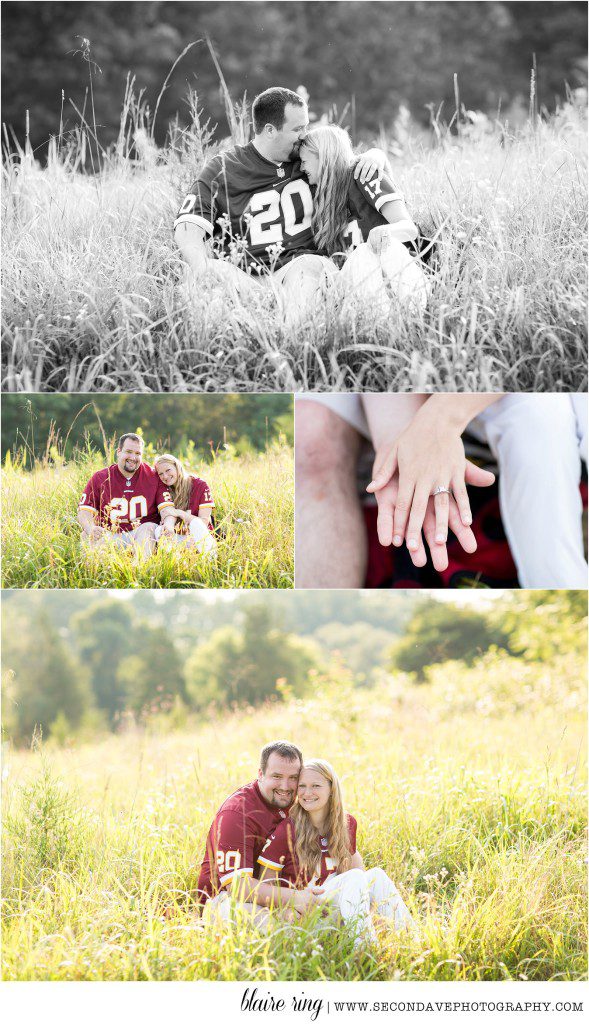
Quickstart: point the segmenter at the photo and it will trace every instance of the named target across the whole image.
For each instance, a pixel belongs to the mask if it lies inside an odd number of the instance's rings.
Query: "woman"
[[[317,759],[304,762],[299,778],[296,804],[268,840],[259,861],[263,870],[286,884],[299,888],[311,887],[320,891],[322,897],[353,929],[356,947],[376,938],[371,916],[371,908],[392,921],[396,930],[412,926],[412,918],[394,884],[381,868],[365,869],[362,858],[356,847],[356,819],[345,812],[340,784],[336,773],[327,761]]]
[[[205,481],[188,473],[181,462],[172,454],[164,454],[157,457],[154,463],[154,468],[162,482],[168,490],[174,502],[174,509],[168,510],[176,519],[168,518],[166,522],[171,524],[171,529],[160,525],[156,531],[156,538],[160,544],[162,539],[177,541],[196,548],[200,553],[213,555],[216,551],[216,543],[212,530],[211,518],[214,505],[210,490]]]
[[[302,168],[310,183],[316,186],[312,223],[313,233],[318,249],[330,256],[350,251],[342,270],[343,282],[367,296],[381,301],[387,296],[387,286],[401,302],[409,301],[423,310],[427,299],[427,284],[420,261],[414,258],[403,243],[415,243],[420,234],[405,205],[403,197],[392,182],[389,174],[377,175],[364,183],[354,178],[355,157],[349,137],[343,129],[333,125],[312,128],[301,143],[299,153]]]

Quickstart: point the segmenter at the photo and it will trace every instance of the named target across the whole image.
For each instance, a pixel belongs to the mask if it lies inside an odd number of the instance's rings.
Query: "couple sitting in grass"
[[[219,280],[234,288],[242,301],[253,297],[263,281],[270,284],[285,313],[296,317],[308,308],[326,282],[342,281],[342,294],[357,295],[389,312],[392,304],[409,301],[419,309],[425,306],[428,289],[419,250],[428,249],[405,205],[404,198],[392,180],[385,153],[377,149],[356,157],[348,133],[334,125],[322,125],[310,130],[306,99],[289,89],[273,87],[256,97],[252,109],[254,137],[247,145],[234,147],[206,161],[186,196],[175,221],[175,239],[196,280]],[[208,239],[218,240],[221,259],[211,259],[205,244]]]
[[[388,921],[396,932],[413,926],[412,918],[396,887],[381,867],[366,868],[356,845],[356,819],[346,812],[339,778],[327,761],[316,759],[304,762],[299,748],[287,742],[275,741],[262,749],[257,780],[240,788],[223,803],[210,827],[198,885],[205,923],[228,922],[247,916],[255,926],[266,931],[273,915],[280,921],[298,922],[313,910],[327,923],[344,923],[356,948],[361,948],[376,939],[373,913]]]
[[[124,546],[147,555],[153,553],[155,548],[180,545],[206,553],[214,552],[216,546],[212,530],[211,518],[214,505],[209,488],[205,481],[188,473],[182,463],[174,455],[164,454],[156,458],[153,468],[143,461],[144,442],[138,434],[126,433],[119,438],[114,464],[93,474],[79,500],[78,519],[83,531],[83,540],[90,548],[105,550],[113,545]]]

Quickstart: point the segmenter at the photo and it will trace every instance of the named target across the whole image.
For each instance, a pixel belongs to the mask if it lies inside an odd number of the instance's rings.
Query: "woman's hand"
[[[312,908],[321,904],[323,902],[318,898],[323,892],[323,888],[317,887],[312,887],[297,891],[292,902],[292,906],[298,915],[302,916]]]
[[[412,241],[417,238],[418,230],[413,221],[408,217],[397,222],[372,228],[368,236],[367,243],[375,254],[379,255],[388,248],[393,240],[401,242]]]

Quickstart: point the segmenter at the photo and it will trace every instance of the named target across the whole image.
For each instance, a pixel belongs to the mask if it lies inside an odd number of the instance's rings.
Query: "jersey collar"
[[[264,805],[276,813],[282,818],[288,817],[288,809],[286,810],[279,808],[267,801],[263,795],[259,786],[258,780],[255,780],[253,784],[255,790],[260,799]]]

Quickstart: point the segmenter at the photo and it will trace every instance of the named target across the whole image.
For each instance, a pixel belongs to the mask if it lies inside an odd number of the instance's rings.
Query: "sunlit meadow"
[[[541,665],[490,653],[470,670],[457,663],[432,669],[429,683],[417,687],[404,676],[387,677],[376,690],[352,690],[340,680],[317,680],[316,697],[250,710],[232,710],[213,720],[187,720],[179,732],[157,717],[147,730],[29,751],[5,750],[4,767],[3,975],[5,979],[205,979],[253,981],[331,979],[515,980],[584,978],[586,972],[585,769],[585,665],[572,655]],[[383,922],[376,947],[354,956],[350,936],[335,927],[317,932],[309,920],[294,926],[276,919],[268,935],[242,925],[206,930],[194,908],[193,894],[207,829],[218,806],[235,787],[254,778],[260,746],[281,735],[300,744],[305,755],[329,757],[342,777],[347,804],[359,821],[359,847],[368,866],[382,865],[397,884],[419,925],[416,936],[394,935]]]
[[[164,588],[289,588],[293,586],[294,559],[294,501],[292,448],[279,443],[263,452],[236,456],[230,452],[217,456],[212,463],[189,467],[209,483],[215,503],[217,557],[212,559],[180,546],[172,550],[158,549],[151,558],[133,554],[130,549],[91,552],[81,545],[81,531],[76,518],[78,501],[92,473],[109,462],[95,453],[79,454],[70,462],[53,464],[46,459],[37,461],[29,471],[20,459],[10,460],[3,470],[2,495],[3,587],[34,587],[97,588],[101,587]]]
[[[394,175],[418,224],[437,242],[439,263],[430,277],[430,295],[425,315],[367,308],[336,285],[298,325],[286,327],[269,290],[262,286],[247,308],[218,285],[200,282],[195,289],[187,288],[184,266],[171,236],[175,211],[206,157],[218,151],[202,118],[203,97],[190,96],[193,128],[187,133],[172,124],[165,148],[156,148],[145,111],[129,93],[124,103],[119,140],[108,152],[102,150],[92,127],[50,143],[47,166],[42,168],[28,148],[11,153],[3,168],[3,387],[8,390],[104,391],[381,390],[462,390],[549,391],[586,389],[586,133],[584,97],[573,98],[550,119],[533,112],[526,126],[518,128],[461,109],[450,130],[435,118],[429,134],[402,117],[376,141],[391,157]],[[236,113],[228,101],[233,140],[247,139],[244,109]],[[91,153],[95,173],[86,173]]]

